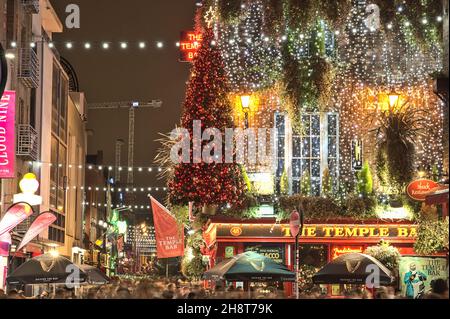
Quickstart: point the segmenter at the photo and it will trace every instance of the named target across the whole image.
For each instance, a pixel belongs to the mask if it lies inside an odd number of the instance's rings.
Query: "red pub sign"
[[[439,187],[439,184],[431,180],[425,179],[421,179],[412,182],[408,185],[406,190],[409,197],[414,200],[419,201],[425,201],[426,197],[430,191],[431,191]]]
[[[180,62],[192,62],[195,58],[201,45],[203,38],[202,34],[194,31],[182,31],[180,39]]]

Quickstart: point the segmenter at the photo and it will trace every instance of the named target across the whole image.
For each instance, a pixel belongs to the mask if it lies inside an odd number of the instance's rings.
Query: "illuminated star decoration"
[[[209,29],[212,25],[216,20],[217,16],[216,12],[213,7],[212,5],[206,13],[204,18],[206,23]]]

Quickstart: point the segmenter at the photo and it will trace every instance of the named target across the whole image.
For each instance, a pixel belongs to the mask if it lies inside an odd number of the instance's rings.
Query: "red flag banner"
[[[33,209],[29,204],[23,203],[17,203],[10,207],[5,214],[3,218],[0,222],[0,236],[5,233],[9,232],[13,229],[24,220],[33,214]]]
[[[24,247],[32,240],[48,227],[50,225],[56,221],[56,216],[50,212],[46,212],[41,214],[35,219],[26,233],[17,249],[17,251],[19,251]]]
[[[158,201],[152,197],[150,197],[152,207],[156,241],[157,247],[157,254],[158,258],[170,258],[184,255],[184,229],[180,228],[174,216],[162,205]]]

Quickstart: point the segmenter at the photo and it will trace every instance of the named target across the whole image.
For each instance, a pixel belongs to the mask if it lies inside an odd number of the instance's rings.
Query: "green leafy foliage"
[[[436,221],[430,220],[422,220],[419,224],[418,232],[416,242],[414,246],[416,253],[426,255],[442,252],[449,252],[449,218],[447,217],[444,221],[440,220]]]
[[[401,255],[397,248],[393,247],[389,242],[383,240],[376,246],[371,246],[367,248],[363,253],[373,257],[379,261],[390,270],[394,273],[398,273],[399,264]]]
[[[305,196],[310,196],[311,192],[311,177],[309,172],[306,172],[302,177],[301,182],[301,186],[300,184],[301,190],[301,194]]]
[[[378,176],[383,178],[382,181],[386,182],[383,176],[386,172],[383,171],[385,168],[392,187],[396,189],[399,194],[403,192],[405,186],[413,179],[415,171],[414,161],[415,159],[415,142],[423,130],[425,123],[425,112],[414,108],[406,103],[399,107],[399,109],[380,112],[378,119],[379,126],[375,129],[379,151],[377,158],[380,162],[377,164],[378,170]]]
[[[287,195],[289,192],[289,182],[287,172],[288,171],[284,170],[280,180],[280,193],[283,195]]]
[[[368,161],[365,161],[361,171],[358,174],[357,189],[359,193],[366,197],[372,194],[373,192],[373,180],[370,168]]]
[[[377,203],[376,198],[372,196],[366,196],[368,197],[361,196],[354,194],[350,194],[347,198],[344,203],[344,209],[348,215],[361,218],[375,218],[377,214],[375,214]]]
[[[201,233],[198,232],[188,238],[185,253],[181,265],[181,269],[184,276],[191,280],[199,280],[203,274],[206,270],[206,267],[203,262],[203,257],[201,252],[201,248],[205,246]]]
[[[328,167],[324,169],[324,171],[322,175],[322,194],[327,197],[330,197],[332,194],[332,180],[329,169]]]
[[[297,194],[290,196],[284,196],[280,198],[280,207],[282,210],[281,214],[280,219],[288,218],[293,210],[298,208],[302,209],[305,215],[305,218],[313,219],[318,218],[335,218],[341,216],[343,216],[341,208],[339,206],[333,199],[320,197],[308,197]]]

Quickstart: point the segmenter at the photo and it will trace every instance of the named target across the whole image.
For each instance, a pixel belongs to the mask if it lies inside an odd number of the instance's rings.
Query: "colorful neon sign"
[[[180,48],[180,62],[192,62],[195,58],[201,45],[203,39],[203,35],[194,31],[181,31]]]
[[[363,246],[357,246],[359,247],[351,246],[345,246],[343,247],[336,247],[332,249],[332,258],[333,260],[344,254],[351,253],[361,253],[364,251]]]

